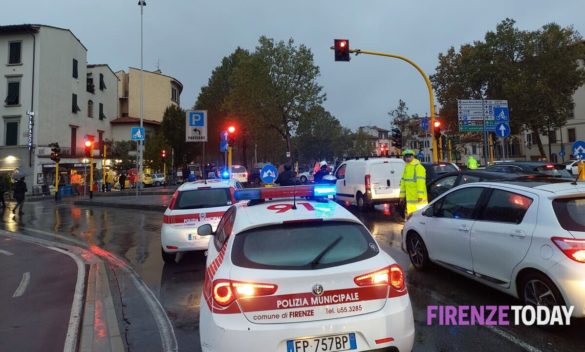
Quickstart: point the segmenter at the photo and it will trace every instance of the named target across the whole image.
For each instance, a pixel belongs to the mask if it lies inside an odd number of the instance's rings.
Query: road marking
[[[527,351],[532,352],[541,352],[541,350],[537,348],[532,346],[518,338],[508,333],[497,327],[493,326],[486,325],[482,327],[484,327],[488,329],[515,344],[523,348]]]
[[[3,250],[2,250],[0,248],[0,253],[8,256],[12,256],[14,254],[10,252],[9,251]]]
[[[72,352],[76,350],[78,336],[79,332],[80,322],[82,318],[81,309],[82,311],[83,300],[85,288],[85,266],[79,257],[72,253],[71,252],[54,247],[48,247],[48,248],[69,256],[76,262],[78,271],[74,296],[72,304],[70,316],[66,338],[63,351],[66,352],[70,351]]]
[[[29,283],[30,279],[30,272],[25,272],[22,277],[21,281],[18,287],[14,293],[12,297],[15,298],[19,297],[23,295]]]

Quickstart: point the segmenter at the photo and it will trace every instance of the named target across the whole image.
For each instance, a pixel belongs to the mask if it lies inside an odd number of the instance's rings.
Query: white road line
[[[12,256],[14,254],[10,252],[9,251],[3,250],[1,250],[0,248],[0,254],[3,254],[8,256]]]
[[[504,338],[517,345],[523,348],[527,351],[532,352],[541,352],[541,350],[537,348],[532,346],[518,338],[514,336],[495,326],[493,326],[485,325],[484,327],[499,335]]]
[[[22,277],[21,281],[18,287],[14,293],[12,297],[15,298],[19,297],[23,295],[30,281],[30,272],[25,272]]]
[[[76,262],[78,271],[77,274],[77,279],[74,296],[73,300],[65,343],[63,351],[66,352],[72,352],[76,350],[80,324],[82,317],[81,311],[82,311],[83,300],[85,288],[85,271],[84,264],[78,256],[68,251],[53,247],[48,247],[48,248],[69,256]]]

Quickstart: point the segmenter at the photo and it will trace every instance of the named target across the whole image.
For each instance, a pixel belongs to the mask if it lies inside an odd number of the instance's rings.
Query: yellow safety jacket
[[[400,185],[400,197],[406,199],[406,214],[412,213],[428,204],[426,185],[426,171],[418,159],[413,159],[411,162],[406,164],[403,173]],[[419,198],[423,199],[419,203]]]

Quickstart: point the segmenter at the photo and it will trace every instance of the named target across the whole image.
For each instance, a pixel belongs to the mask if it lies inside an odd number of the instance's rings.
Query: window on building
[[[76,141],[77,131],[78,126],[70,126],[71,130],[71,151],[72,155],[78,155],[76,150],[77,144],[76,145],[77,139]]]
[[[93,106],[94,104],[92,100],[88,100],[88,116],[89,118],[93,118]]]
[[[9,121],[5,121],[5,145],[7,146],[11,146],[18,145],[18,138],[19,122],[17,121],[13,121],[7,120]]]
[[[75,113],[76,113],[81,110],[78,105],[77,99],[77,95],[76,94],[72,94],[72,112]]]
[[[95,93],[95,87],[94,85],[92,73],[87,73],[87,89],[86,87],[87,92]]]
[[[553,144],[557,142],[556,134],[556,130],[551,130],[553,131],[549,131],[549,136],[548,136],[550,145],[551,144]]]
[[[104,80],[104,76],[101,72],[99,76],[100,78],[99,86],[100,90],[105,90],[106,88],[106,86]]]
[[[566,131],[568,131],[568,142],[572,143],[576,141],[576,129],[574,128],[570,128]]]
[[[21,52],[22,42],[10,42],[9,45],[9,59],[8,64],[20,64],[21,62]]]
[[[73,59],[73,71],[72,76],[77,79],[78,77],[78,61],[75,59]]]
[[[172,91],[171,89],[172,94],[171,98],[173,102],[179,103],[179,99],[178,90],[174,87],[172,87]]]
[[[8,81],[7,90],[7,96],[5,99],[5,104],[9,106],[18,105],[20,104],[20,81],[18,80],[10,80]]]
[[[104,115],[104,110],[103,103],[99,103],[99,116],[100,120],[102,120],[106,118],[105,113]]]

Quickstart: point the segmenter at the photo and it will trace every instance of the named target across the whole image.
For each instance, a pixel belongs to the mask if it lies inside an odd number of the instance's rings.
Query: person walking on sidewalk
[[[25,177],[21,177],[14,185],[14,195],[13,193],[14,198],[17,202],[17,203],[14,209],[12,210],[13,214],[15,213],[17,208],[19,208],[19,215],[23,214],[22,208],[25,199],[25,195],[28,190],[25,181]]]

